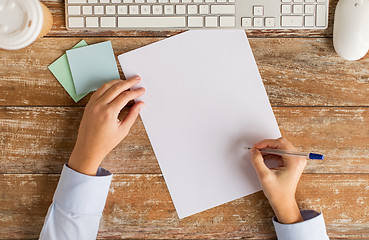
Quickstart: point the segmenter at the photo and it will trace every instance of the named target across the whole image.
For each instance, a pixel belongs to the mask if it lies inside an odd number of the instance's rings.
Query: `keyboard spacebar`
[[[186,18],[184,17],[118,17],[118,27],[127,28],[131,28],[140,27],[144,28],[149,27],[166,27],[170,28],[177,27],[186,27]]]

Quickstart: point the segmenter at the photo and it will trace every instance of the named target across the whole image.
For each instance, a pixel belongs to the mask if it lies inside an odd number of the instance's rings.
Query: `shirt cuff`
[[[112,174],[108,171],[102,168],[98,169],[96,176],[90,176],[79,173],[73,170],[66,165],[64,165],[57,188],[54,195],[53,200],[58,206],[72,213],[79,214],[86,214],[101,215],[104,208],[110,185],[112,178]]]
[[[273,222],[276,232],[278,240],[297,240],[295,239],[304,240],[324,240],[329,239],[327,235],[326,230],[324,219],[322,214],[312,210],[304,210],[300,211],[304,221],[299,223],[291,224],[283,224],[278,222],[276,217],[273,217]]]

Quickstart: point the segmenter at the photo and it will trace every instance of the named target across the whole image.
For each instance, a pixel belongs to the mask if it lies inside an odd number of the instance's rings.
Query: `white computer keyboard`
[[[328,8],[329,0],[65,0],[66,4],[66,23],[68,29],[100,30],[105,29],[121,30],[120,29],[141,30],[187,29],[206,28],[235,28],[258,29],[323,29],[328,27]]]

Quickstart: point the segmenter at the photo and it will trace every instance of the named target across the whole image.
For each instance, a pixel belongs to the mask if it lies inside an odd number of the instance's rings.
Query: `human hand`
[[[134,104],[123,120],[117,119],[121,111],[129,101],[141,96],[145,93],[145,89],[141,88],[131,91],[125,91],[140,82],[140,76],[135,77],[127,80],[114,80],[103,85],[92,95],[90,100],[86,106],[80,125],[77,139],[75,147],[68,162],[68,166],[78,172],[88,175],[96,175],[98,168],[105,156],[125,138],[136,119],[144,103],[140,102]]]
[[[292,151],[296,151],[295,147],[285,138],[280,138],[275,140],[269,139],[264,140],[254,145],[250,152],[251,154],[252,163],[257,173],[265,195],[269,201],[274,211],[279,222],[287,224],[295,223],[303,221],[303,219],[298,208],[295,198],[295,194],[298,182],[305,167],[308,160],[304,157],[289,156],[262,155],[258,149],[267,148],[272,148]],[[264,159],[269,159],[272,158],[278,160],[280,165],[279,167],[270,170],[265,164]]]

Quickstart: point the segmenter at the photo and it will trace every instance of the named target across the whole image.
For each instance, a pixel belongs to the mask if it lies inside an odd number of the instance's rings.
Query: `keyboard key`
[[[130,5],[129,8],[129,14],[134,15],[139,14],[139,10],[138,5]]]
[[[83,6],[83,14],[86,15],[92,15],[93,10],[92,12],[92,6]]]
[[[173,15],[174,13],[174,5],[165,5],[164,8],[164,14],[169,15]]]
[[[205,26],[208,27],[217,27],[218,25],[218,18],[215,16],[209,16],[205,17]]]
[[[95,28],[99,27],[98,21],[98,17],[86,17],[86,27],[89,28]]]
[[[83,28],[84,26],[84,18],[82,17],[70,17],[68,18],[69,24],[67,25],[71,28]]]
[[[305,16],[305,22],[304,20],[305,24],[305,27],[314,27],[314,24],[315,20],[314,16]]]
[[[183,15],[183,17],[118,17],[118,27],[131,28],[150,28],[154,27],[161,28],[177,28],[186,27],[186,19]]]
[[[265,27],[275,27],[275,18],[271,17],[267,17],[266,19],[265,17]]]
[[[284,14],[291,14],[292,12],[292,6],[290,5],[285,5],[285,4],[281,6],[281,13]]]
[[[253,15],[258,16],[263,16],[264,14],[264,7],[262,6],[254,6],[253,9]]]
[[[147,15],[151,13],[151,6],[149,5],[141,5],[141,9],[139,10],[141,10],[141,14],[146,14],[144,15],[148,14]]]
[[[116,27],[116,18],[114,17],[101,17],[100,19],[101,27],[112,27],[110,28]]]
[[[263,27],[263,18],[257,17],[256,16],[253,20],[253,26],[256,27]]]
[[[293,5],[293,13],[296,14],[302,14],[303,12],[303,5]]]
[[[85,4],[86,2],[86,0],[68,0],[68,4]]]
[[[125,5],[122,5],[118,6],[118,14],[120,15],[129,13],[128,12],[128,7]]]
[[[106,6],[105,9],[106,14],[109,15],[115,15],[116,11],[115,6]]]
[[[104,14],[104,10],[103,6],[94,6],[94,14],[97,15],[103,15]]]
[[[235,25],[235,17],[233,16],[220,16],[220,27],[234,27]]]
[[[243,18],[241,19],[241,23],[242,27],[251,27],[252,25],[252,18],[250,18],[246,17],[248,18]]]
[[[188,27],[203,27],[203,17],[195,16],[192,16],[188,17]]]
[[[211,5],[211,14],[224,14],[222,15],[231,14],[235,14],[235,5]]]
[[[326,23],[326,9],[327,11],[326,5],[317,5],[316,8],[316,26],[320,27],[324,27]]]
[[[158,15],[163,14],[163,7],[160,5],[154,5],[153,8],[153,14],[157,14]]]
[[[315,12],[315,6],[313,5],[305,5],[305,8],[304,13],[307,14],[314,14]]]
[[[79,6],[68,6],[68,14],[71,15],[80,15],[81,13],[81,7]]]
[[[187,11],[188,15],[196,15],[198,13],[198,9],[197,5],[188,5],[187,7]]]
[[[200,14],[207,14],[205,15],[209,14],[210,10],[210,7],[207,5],[200,5],[200,11],[199,9]]]
[[[176,5],[176,14],[181,15],[186,14],[186,10],[185,5]]]
[[[284,27],[302,27],[303,25],[303,16],[282,16],[281,19],[281,26]]]

